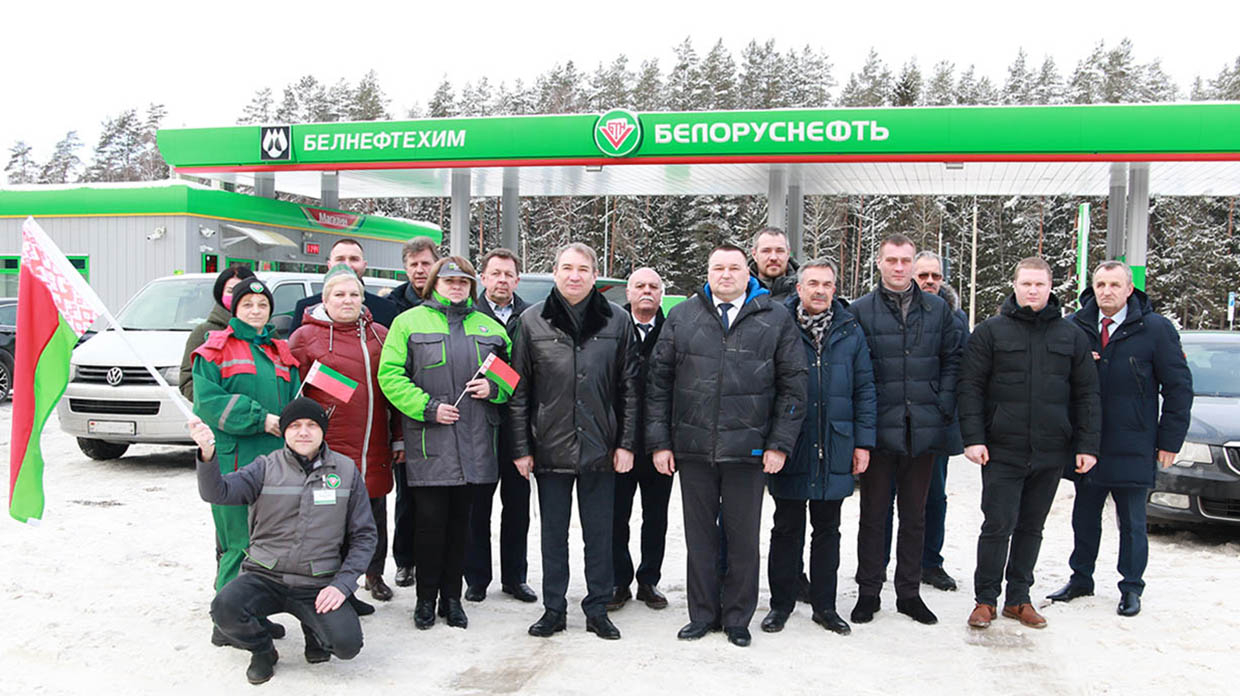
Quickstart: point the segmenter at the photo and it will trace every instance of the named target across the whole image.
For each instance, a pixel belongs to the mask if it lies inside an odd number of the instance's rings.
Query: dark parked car
[[[15,350],[17,300],[13,298],[0,298],[0,402],[7,400],[11,392]]]
[[[1194,397],[1191,422],[1184,445],[1172,466],[1158,471],[1154,489],[1150,494],[1146,511],[1151,524],[1184,523],[1201,523],[1240,525],[1240,332],[1185,331],[1181,333],[1182,344],[1193,377]]]

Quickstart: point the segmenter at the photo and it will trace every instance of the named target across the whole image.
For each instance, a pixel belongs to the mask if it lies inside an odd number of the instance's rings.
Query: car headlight
[[[160,368],[160,373],[169,384],[174,387],[179,386],[180,374],[180,366],[172,366],[168,367]]]
[[[1182,448],[1176,456],[1174,464],[1177,466],[1190,468],[1200,464],[1211,464],[1213,460],[1209,445],[1203,443],[1184,441]]]
[[[68,380],[71,382],[76,380],[78,370],[78,366],[71,362],[69,368],[69,373]]]

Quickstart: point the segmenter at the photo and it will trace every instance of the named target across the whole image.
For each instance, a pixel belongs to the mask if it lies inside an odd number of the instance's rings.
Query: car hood
[[[1210,444],[1220,445],[1227,442],[1240,440],[1240,398],[1195,396],[1192,408],[1192,417],[1187,437],[1188,440]]]
[[[107,331],[98,334],[74,349],[72,360],[73,365],[104,366],[142,366],[142,358],[149,359],[153,365],[158,368],[180,365],[190,331],[126,331],[129,341],[142,355],[135,355],[115,331]]]

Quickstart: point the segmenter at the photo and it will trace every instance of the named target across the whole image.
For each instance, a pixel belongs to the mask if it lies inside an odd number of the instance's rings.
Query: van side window
[[[306,297],[304,283],[299,280],[278,285],[273,290],[274,307],[272,313],[272,317],[285,314],[291,315],[298,301]]]

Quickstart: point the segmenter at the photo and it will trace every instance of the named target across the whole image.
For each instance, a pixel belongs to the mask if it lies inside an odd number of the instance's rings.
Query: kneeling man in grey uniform
[[[250,542],[240,574],[220,590],[212,603],[211,614],[216,625],[234,644],[253,653],[246,677],[254,685],[271,679],[278,656],[269,634],[258,621],[269,614],[287,612],[298,618],[306,632],[305,658],[311,662],[354,658],[362,647],[362,632],[356,611],[345,600],[355,589],[375,550],[377,534],[364,483],[353,461],[328,449],[323,440],[329,417],[315,401],[304,397],[292,400],[279,416],[285,447],[260,457],[236,472],[220,475],[211,429],[196,418],[190,420],[190,434],[199,446],[197,473],[200,496],[209,503],[225,505],[249,505]]]

